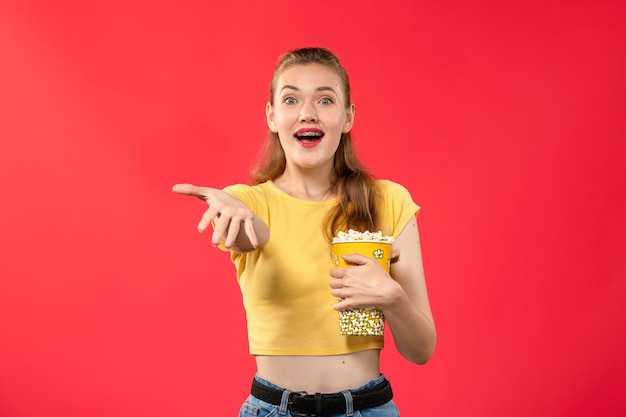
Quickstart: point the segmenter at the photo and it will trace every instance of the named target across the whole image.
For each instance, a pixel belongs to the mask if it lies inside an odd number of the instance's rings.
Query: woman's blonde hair
[[[334,158],[334,175],[331,185],[331,190],[337,193],[339,200],[338,204],[329,212],[324,232],[329,241],[339,231],[348,229],[377,231],[379,228],[377,211],[379,198],[378,190],[371,174],[358,158],[356,152],[351,133],[343,133]],[[270,103],[273,104],[276,82],[281,73],[288,68],[298,65],[321,64],[333,70],[339,75],[346,100],[344,104],[348,109],[351,105],[350,96],[350,86],[348,76],[336,55],[324,48],[312,47],[293,50],[286,53],[280,57],[270,85]],[[286,165],[285,154],[280,144],[278,133],[269,131],[263,151],[252,171],[252,181],[254,185],[278,178],[284,172]]]

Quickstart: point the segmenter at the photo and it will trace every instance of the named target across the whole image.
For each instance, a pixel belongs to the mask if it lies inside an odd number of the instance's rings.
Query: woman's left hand
[[[332,278],[329,284],[331,288],[331,294],[341,300],[333,305],[334,309],[340,311],[348,308],[377,306],[383,308],[392,303],[397,296],[403,291],[401,287],[375,259],[359,254],[343,255],[343,260],[352,265],[345,267],[331,269],[329,273]]]

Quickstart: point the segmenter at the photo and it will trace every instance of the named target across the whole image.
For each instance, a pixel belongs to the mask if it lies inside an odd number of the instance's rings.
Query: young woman
[[[398,416],[389,384],[379,370],[379,357],[383,344],[383,336],[346,336],[339,333],[337,311],[353,307],[377,306],[381,308],[398,350],[409,361],[421,364],[428,362],[435,347],[436,335],[425,283],[416,215],[419,210],[405,187],[387,180],[373,180],[356,156],[350,132],[354,122],[355,108],[351,101],[348,76],[335,55],[324,48],[304,48],[291,51],[282,56],[272,79],[266,115],[270,132],[263,155],[253,172],[253,185],[233,185],[222,190],[185,184],[174,185],[174,192],[204,199],[209,205],[197,227],[201,232],[213,225],[212,244],[231,252],[247,313],[250,353],[255,356],[257,368],[251,394],[241,408],[239,416]],[[347,229],[377,231],[395,237],[389,274],[375,259],[356,254],[345,255],[344,259],[352,266],[335,269],[331,255],[332,236]]]

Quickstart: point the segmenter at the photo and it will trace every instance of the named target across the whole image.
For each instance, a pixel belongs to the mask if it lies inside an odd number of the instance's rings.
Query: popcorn
[[[333,239],[333,254],[335,265],[339,267],[348,266],[341,257],[342,254],[359,253],[377,260],[389,273],[391,244],[395,241],[392,236],[384,236],[381,231],[375,232],[366,231],[361,232],[350,229],[346,232],[340,231]],[[384,334],[384,315],[381,309],[377,307],[366,307],[364,308],[349,308],[339,312],[339,322],[340,334],[345,335],[372,336]]]
[[[339,313],[339,320],[340,334],[345,335],[356,335],[360,336],[377,335],[384,335],[384,316],[381,310],[376,307],[368,307],[366,308],[349,308]]]
[[[380,231],[376,232],[372,232],[368,231],[362,232],[356,231],[352,229],[349,229],[348,232],[339,231],[337,235],[333,239],[333,243],[345,242],[360,241],[373,241],[393,243],[394,241],[393,236],[383,236],[383,233]]]

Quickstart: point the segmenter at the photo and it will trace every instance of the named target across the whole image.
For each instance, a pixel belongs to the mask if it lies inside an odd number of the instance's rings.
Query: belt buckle
[[[293,403],[293,399],[299,397],[303,397],[309,394],[305,391],[298,391],[296,392],[292,392],[289,396],[289,398],[287,407],[293,416],[310,416],[313,414],[304,414],[297,412],[292,409]]]

